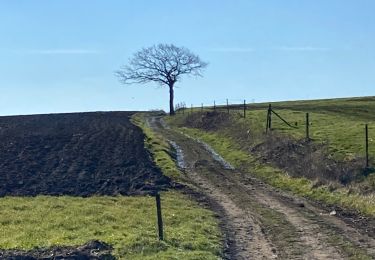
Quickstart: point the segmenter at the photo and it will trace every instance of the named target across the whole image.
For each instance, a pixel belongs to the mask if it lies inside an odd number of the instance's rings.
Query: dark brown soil
[[[131,112],[96,112],[94,113],[79,113],[0,117],[0,196],[11,195],[21,196],[50,195],[60,195],[89,196],[94,194],[101,195],[114,195],[118,194],[127,195],[153,193],[160,189],[169,188],[170,180],[162,174],[160,170],[154,166],[150,155],[144,147],[144,136],[140,128],[134,125],[130,121]]]
[[[231,122],[230,117],[225,113],[214,111],[206,111],[208,112],[190,114],[185,118],[183,126],[184,125],[185,126],[202,129],[207,130],[216,130],[225,125]]]
[[[104,242],[94,240],[89,242],[82,246],[74,247],[54,247],[47,249],[42,248],[28,251],[16,250],[0,250],[0,259],[17,260],[35,260],[40,259],[47,260],[51,259],[55,260],[59,259],[70,260],[90,260],[88,259],[112,260],[116,258],[111,255],[112,247]]]
[[[364,159],[359,157],[346,161],[338,161],[331,156],[328,150],[328,146],[324,144],[315,143],[309,140],[303,139],[297,140],[282,134],[272,133],[264,138],[263,142],[251,148],[251,152],[259,155],[264,162],[268,162],[286,171],[291,175],[297,177],[303,176],[313,180],[317,179],[323,183],[326,183],[330,181],[335,181],[340,184],[345,185],[349,184],[362,176],[363,169],[363,165],[365,165]]]

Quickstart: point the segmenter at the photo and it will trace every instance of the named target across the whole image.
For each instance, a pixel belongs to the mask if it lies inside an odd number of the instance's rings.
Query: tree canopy
[[[127,84],[155,82],[163,86],[168,86],[170,95],[169,106],[170,104],[170,114],[173,115],[174,113],[173,101],[174,97],[174,86],[177,81],[180,81],[182,75],[188,74],[195,76],[202,76],[202,71],[207,65],[207,63],[202,61],[199,57],[186,48],[182,47],[177,47],[172,44],[160,44],[145,48],[135,53],[129,61],[128,65],[123,66],[120,70],[116,71],[116,74],[122,83]]]

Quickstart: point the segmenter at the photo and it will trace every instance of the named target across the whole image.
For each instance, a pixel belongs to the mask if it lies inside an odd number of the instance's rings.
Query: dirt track
[[[250,173],[246,173],[235,170],[230,170],[213,157],[212,153],[200,143],[178,132],[165,127],[160,118],[154,118],[149,121],[151,126],[177,145],[182,150],[185,168],[186,178],[196,190],[209,198],[212,208],[219,214],[226,237],[226,243],[225,257],[231,259],[375,259],[375,239],[363,234],[340,219],[336,216],[330,216],[330,212],[312,205],[308,202],[277,191],[252,177]]]
[[[41,115],[0,117],[0,196],[11,195],[63,195],[86,196],[95,194],[106,195],[121,194],[125,195],[151,193],[158,189],[169,187],[169,180],[155,167],[149,154],[144,147],[144,136],[140,128],[134,125],[130,121],[131,112],[96,112],[90,113],[53,114]]]

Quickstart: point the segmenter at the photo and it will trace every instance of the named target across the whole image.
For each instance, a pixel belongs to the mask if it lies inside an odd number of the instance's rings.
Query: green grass
[[[305,119],[307,111],[310,116],[310,137],[316,142],[327,143],[333,156],[339,159],[347,160],[357,156],[365,156],[365,124],[369,124],[369,150],[370,156],[375,157],[375,97],[365,97],[363,98],[355,98],[301,101],[277,102],[271,103],[274,110],[292,125],[296,125],[297,129],[289,127],[274,115],[272,115],[272,127],[274,131],[278,131],[289,135],[298,139],[306,137],[305,126]],[[263,132],[265,128],[268,103],[261,104],[248,104],[247,118],[241,120]]]
[[[327,114],[339,114],[356,119],[360,118],[365,121],[372,121],[375,119],[375,115],[371,113],[375,108],[375,97],[361,97],[357,98],[346,98],[332,99],[310,100],[295,101],[273,102],[271,103],[273,108],[280,109],[288,109],[300,111],[311,112],[315,112]],[[263,109],[268,107],[268,103],[261,104],[250,104],[249,107],[251,109],[263,108]]]
[[[310,112],[310,137],[316,142],[323,143],[327,143],[333,155],[340,159],[350,159],[356,156],[365,156],[365,130],[364,130],[366,121],[360,118],[354,119],[349,118],[344,115],[334,114],[327,114],[312,112]],[[305,112],[290,110],[279,110],[278,113],[289,122],[293,124],[297,123],[298,128],[297,129],[289,127],[280,120],[273,116],[273,123],[272,127],[274,131],[278,131],[293,136],[298,139],[306,137],[305,126]],[[259,110],[255,110],[248,113],[248,122],[259,127],[264,127],[260,122],[265,122],[266,112]],[[375,155],[375,126],[370,123],[369,132],[369,152],[371,155]]]
[[[145,135],[146,136],[145,141],[145,146],[151,153],[153,157],[155,164],[162,170],[163,174],[171,178],[175,181],[182,181],[181,178],[182,177],[180,171],[177,169],[175,161],[171,158],[172,149],[170,145],[163,137],[163,136],[151,130],[151,128],[147,125],[146,120],[146,114],[142,113],[136,113],[132,118],[132,122],[141,128]]]
[[[163,192],[162,197],[162,203],[165,228],[165,241],[161,242],[157,240],[155,198],[149,196],[137,197],[96,197],[84,198],[63,196],[59,197],[44,196],[32,197],[5,197],[0,200],[0,248],[7,249],[17,248],[22,249],[30,249],[38,247],[49,247],[55,245],[80,245],[92,239],[98,239],[114,245],[114,253],[118,258],[136,259],[217,259],[221,252],[220,243],[220,234],[214,214],[210,211],[202,208],[187,197],[177,192]]]

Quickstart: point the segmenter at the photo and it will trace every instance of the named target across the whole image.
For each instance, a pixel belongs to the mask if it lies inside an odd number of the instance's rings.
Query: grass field
[[[349,159],[355,156],[365,156],[365,124],[369,124],[369,153],[375,158],[375,97],[365,97],[363,98],[331,99],[323,100],[301,101],[279,102],[271,103],[274,110],[292,125],[297,126],[297,128],[291,128],[284,123],[274,115],[272,117],[272,127],[275,131],[279,131],[298,138],[304,138],[306,134],[305,129],[305,121],[306,113],[309,112],[310,122],[310,137],[316,142],[324,142],[328,144],[333,155],[341,159]],[[265,128],[268,103],[262,104],[248,104],[247,118],[244,121],[254,126],[263,132]]]
[[[121,259],[215,259],[220,255],[220,235],[213,213],[200,207],[186,196],[176,192],[163,192],[162,197],[162,203],[165,228],[165,242],[160,242],[157,237],[155,199],[149,196],[127,197],[123,196],[113,197],[106,196],[85,198],[64,196],[60,197],[45,196],[31,197],[5,197],[0,199],[0,249],[32,249],[38,247],[47,247],[59,245],[81,245],[92,239],[97,239],[113,245],[115,256]]]

